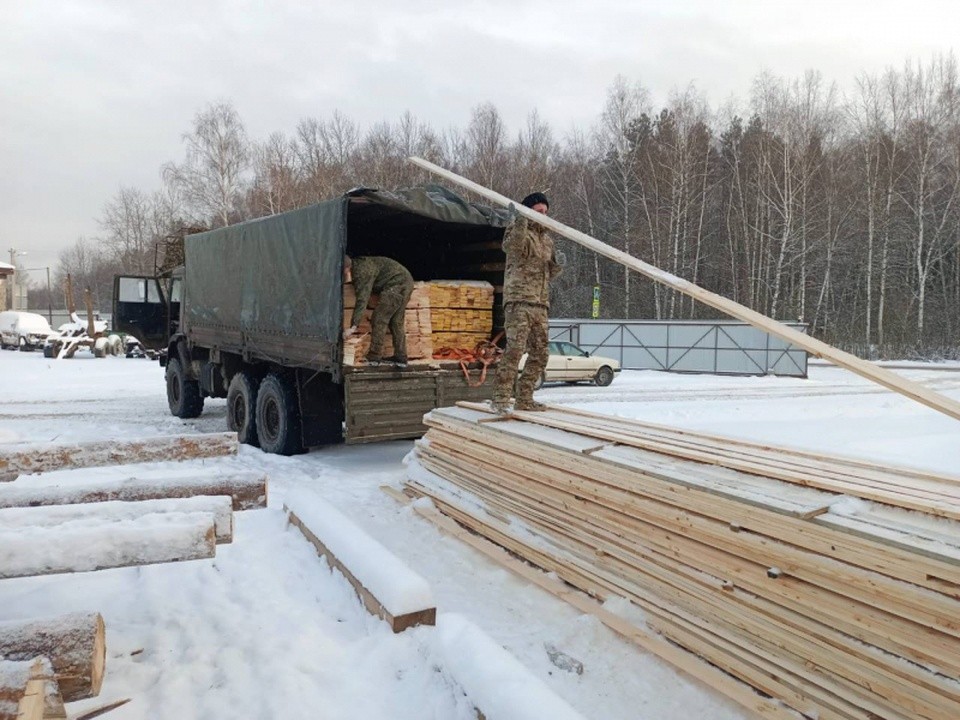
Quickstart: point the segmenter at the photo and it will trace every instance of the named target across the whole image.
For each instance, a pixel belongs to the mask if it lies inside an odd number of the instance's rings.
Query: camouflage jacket
[[[413,279],[409,271],[400,263],[390,258],[379,256],[363,256],[352,258],[352,268],[351,272],[356,298],[356,303],[351,322],[351,326],[357,326],[361,322],[372,292],[380,293],[387,287],[413,284]]]
[[[538,223],[529,221],[523,216],[519,216],[507,229],[503,241],[503,249],[506,254],[503,303],[520,302],[549,307],[549,281],[561,273],[561,267],[557,262],[553,240],[544,227]]]

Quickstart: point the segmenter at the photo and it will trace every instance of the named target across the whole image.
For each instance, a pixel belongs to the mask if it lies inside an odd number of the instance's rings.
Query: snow
[[[435,602],[428,583],[408,567],[392,553],[328,503],[313,495],[300,491],[289,496],[284,503],[331,553],[378,601],[394,617],[434,608]]]
[[[188,720],[214,717],[348,720],[475,720],[473,698],[467,697],[438,641],[439,628],[415,627],[397,635],[360,605],[352,585],[328,568],[296,528],[287,529],[282,505],[294,493],[328,502],[428,582],[441,615],[456,613],[472,623],[582,716],[610,720],[747,720],[752,714],[623,639],[594,619],[502,568],[381,492],[380,485],[400,486],[407,471],[402,462],[413,442],[329,447],[291,458],[267,455],[245,445],[232,457],[43,474],[30,480],[44,485],[78,477],[114,480],[200,474],[269,473],[271,480],[269,509],[235,513],[235,542],[218,546],[215,559],[0,581],[0,621],[79,611],[101,611],[106,623],[108,657],[102,695],[70,706],[72,715],[120,697],[134,700],[109,714],[111,720]],[[817,365],[810,368],[810,379],[716,377],[625,371],[608,387],[548,385],[536,394],[539,400],[667,425],[956,474],[960,468],[960,423],[877,387],[843,370]],[[162,368],[145,359],[75,357],[57,362],[36,353],[0,352],[0,442],[72,442],[225,431],[225,401],[208,400],[202,417],[184,421],[168,414]],[[923,368],[897,372],[960,399],[960,373]],[[544,648],[548,643],[584,663],[582,676],[556,669]],[[635,619],[633,606],[611,599],[606,606]]]
[[[513,656],[472,623],[458,614],[449,613],[438,616],[439,640],[445,664],[450,670],[453,676],[488,720],[586,720],[583,716],[552,692],[548,686],[528,670]]]

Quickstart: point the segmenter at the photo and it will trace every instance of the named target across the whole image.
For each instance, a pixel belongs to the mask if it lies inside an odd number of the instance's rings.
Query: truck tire
[[[167,365],[166,372],[167,400],[172,415],[184,419],[199,417],[202,411],[204,402],[198,382],[189,378],[181,364],[179,358],[171,358]]]
[[[279,375],[271,373],[261,382],[256,400],[255,424],[260,446],[265,452],[283,455],[293,455],[302,451],[300,413],[295,389],[289,381]]]
[[[259,379],[244,370],[235,374],[231,380],[227,394],[227,423],[229,429],[236,432],[240,443],[248,444],[255,447],[259,447],[259,439],[257,434],[256,415],[257,396],[260,383]]]
[[[610,386],[614,378],[614,371],[608,366],[602,366],[597,372],[594,381],[597,386],[602,387]]]

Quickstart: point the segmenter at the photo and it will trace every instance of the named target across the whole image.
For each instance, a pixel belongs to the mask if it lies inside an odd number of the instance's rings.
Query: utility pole
[[[48,312],[48,323],[52,325],[52,294],[51,283],[50,266],[44,266],[46,267],[28,268],[24,270],[26,272],[42,270],[46,270],[47,288]]]
[[[11,310],[23,309],[16,307],[18,297],[17,288],[20,280],[18,274],[16,259],[17,256],[23,256],[27,254],[25,251],[19,251],[15,248],[9,248],[10,262],[14,269],[14,273],[11,285]]]

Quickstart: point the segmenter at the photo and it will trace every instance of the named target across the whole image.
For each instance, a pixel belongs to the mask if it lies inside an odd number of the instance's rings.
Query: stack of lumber
[[[571,410],[493,416],[480,405],[435,410],[424,419],[430,431],[417,445],[407,484],[410,493],[431,498],[441,513],[598,599],[625,598],[642,611],[645,623],[637,624],[602,610],[596,615],[613,628],[766,718],[796,718],[796,713],[825,720],[956,720],[960,709],[960,478],[772,447]]]
[[[405,324],[408,359],[431,359],[436,350],[443,348],[460,348],[473,349],[479,341],[489,340],[493,326],[493,311],[494,295],[493,286],[486,282],[439,280],[427,282],[416,282],[405,312]],[[358,329],[361,336],[345,343],[344,364],[353,365],[366,355],[369,348],[372,312],[379,299],[375,293],[371,298]],[[344,328],[349,326],[356,303],[353,285],[347,282],[344,286]],[[392,342],[388,332],[382,355],[387,356],[394,354]]]

